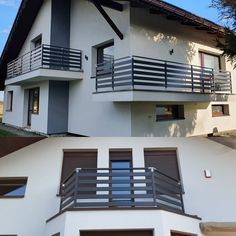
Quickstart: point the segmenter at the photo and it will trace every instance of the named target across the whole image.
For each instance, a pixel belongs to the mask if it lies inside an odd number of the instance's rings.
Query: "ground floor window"
[[[7,94],[7,98],[6,111],[12,111],[13,105],[13,91],[8,91]]]
[[[184,119],[184,106],[182,105],[157,105],[156,108],[156,121],[162,121],[171,120],[180,119]]]
[[[24,178],[20,177],[9,177],[7,178],[0,178],[0,198],[20,197],[24,197],[26,189],[27,182],[27,178],[25,176]]]
[[[212,105],[212,115],[213,117],[228,116],[229,114],[229,105],[227,104],[219,104],[215,105]]]

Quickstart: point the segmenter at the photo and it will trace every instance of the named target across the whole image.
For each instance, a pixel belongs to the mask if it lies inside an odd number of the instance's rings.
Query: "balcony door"
[[[110,152],[110,165],[112,177],[111,175],[111,189],[112,187],[111,194],[115,196],[110,200],[113,202],[130,202],[132,198],[126,197],[131,194],[131,190],[130,189],[132,186],[130,182],[130,180],[133,178],[129,175],[132,173],[132,152],[130,151],[122,151],[118,152]]]

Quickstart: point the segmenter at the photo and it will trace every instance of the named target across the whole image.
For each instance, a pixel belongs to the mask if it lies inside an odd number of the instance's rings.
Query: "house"
[[[236,234],[236,217],[235,213],[236,203],[236,194],[233,182],[236,178],[235,168],[236,162],[236,150],[204,138],[74,138],[55,138],[45,139],[0,158],[0,235],[33,236],[90,236],[105,235],[174,236],[232,236]]]
[[[139,0],[120,1],[94,0],[89,1],[85,0],[23,0],[1,58],[0,73],[1,89],[5,91],[4,101],[5,105],[3,122],[12,126],[23,127],[46,134],[72,133],[84,136],[179,136],[183,137],[236,129],[235,93],[236,89],[235,79],[236,75],[233,65],[221,56],[221,52],[216,46],[216,39],[224,37],[224,28],[216,24],[163,1]]]

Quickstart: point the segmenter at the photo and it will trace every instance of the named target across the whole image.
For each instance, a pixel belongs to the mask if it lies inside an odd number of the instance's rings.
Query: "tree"
[[[236,33],[235,35],[236,27],[236,0],[212,0],[212,7],[216,8],[218,10],[219,14],[221,20],[226,22],[225,32],[225,36],[223,40],[217,39],[218,44],[217,46],[223,51],[223,55],[224,55],[233,63],[235,68],[236,68]]]

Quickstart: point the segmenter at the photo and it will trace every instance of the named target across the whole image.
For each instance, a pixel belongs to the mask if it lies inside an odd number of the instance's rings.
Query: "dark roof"
[[[7,67],[7,63],[15,59],[18,55],[31,28],[36,17],[42,5],[43,0],[22,0],[22,2],[15,20],[2,54],[0,60],[0,90],[4,90],[4,82],[6,77]],[[195,15],[185,10],[163,1],[157,0],[128,0],[133,4],[140,5],[148,8],[155,13],[159,14],[163,14],[167,16],[167,18],[180,21],[183,25],[184,24],[196,27],[197,29],[206,30],[212,33],[223,36],[224,32],[224,28],[208,20],[201,17]]]
[[[7,63],[15,59],[18,55],[30,30],[39,11],[43,2],[43,0],[22,0],[21,4],[9,35],[8,39],[6,43],[0,59],[0,90],[4,90],[4,83],[6,75],[7,69]]]
[[[16,151],[39,141],[45,138],[43,137],[3,137],[5,138],[0,138],[0,158],[4,157],[5,156]]]

